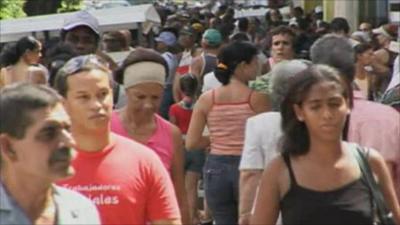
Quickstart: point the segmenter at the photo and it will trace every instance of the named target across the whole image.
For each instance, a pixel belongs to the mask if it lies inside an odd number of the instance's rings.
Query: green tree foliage
[[[57,13],[57,9],[61,6],[61,1],[63,0],[26,0],[25,4],[23,9],[27,16],[34,16],[39,15],[52,14]]]
[[[58,12],[68,12],[77,11],[81,9],[83,1],[81,0],[63,0],[61,4],[61,6],[58,10]]]
[[[23,5],[25,4],[25,0],[0,0],[0,20],[5,19],[17,18],[21,17],[25,17],[26,15],[23,10]]]

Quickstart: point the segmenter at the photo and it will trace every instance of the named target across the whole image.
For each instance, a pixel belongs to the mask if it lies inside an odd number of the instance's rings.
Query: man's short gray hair
[[[312,63],[305,60],[286,60],[279,63],[272,68],[271,73],[271,83],[270,90],[273,108],[273,110],[279,111],[280,105],[287,93],[288,88],[290,79],[300,72],[306,69]]]
[[[331,66],[338,70],[340,74],[346,81],[350,83],[354,80],[355,68],[355,56],[354,51],[349,39],[344,37],[333,34],[328,34],[319,39],[312,45],[310,49],[310,53],[311,59],[314,64],[325,64]]]

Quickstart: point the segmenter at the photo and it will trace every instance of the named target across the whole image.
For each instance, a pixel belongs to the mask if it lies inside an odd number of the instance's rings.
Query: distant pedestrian
[[[396,222],[400,223],[400,209],[388,169],[383,158],[377,151],[342,141],[342,134],[347,115],[350,113],[349,96],[350,91],[345,81],[341,79],[337,71],[324,65],[315,65],[296,75],[291,82],[281,108],[283,136],[281,149],[282,155],[274,159],[263,174],[252,218],[250,224],[275,224],[279,213],[281,211],[283,224],[374,224],[374,213],[371,205],[372,199],[369,185],[365,181],[365,175],[361,170],[356,156],[362,154],[368,158],[368,163],[375,175],[376,174],[387,205],[393,214]]]
[[[145,146],[111,132],[110,125],[113,105],[111,83],[111,73],[104,62],[94,55],[72,57],[59,71],[56,77],[55,85],[60,94],[65,98],[64,105],[71,119],[71,132],[77,143],[76,147],[77,153],[72,163],[77,174],[58,183],[63,186],[80,192],[91,199],[98,207],[102,224],[144,224],[148,222],[155,224],[175,225],[180,224],[180,214],[173,187],[167,172],[157,156]]]
[[[218,56],[218,64],[215,73],[216,77],[224,86],[206,92],[201,95],[194,108],[185,144],[188,150],[200,149],[204,149],[210,145],[211,149],[206,161],[204,169],[204,184],[206,200],[217,225],[224,224],[236,224],[238,220],[239,182],[239,173],[238,169],[243,146],[245,124],[247,119],[252,116],[269,110],[269,102],[266,95],[252,91],[247,85],[249,80],[255,79],[259,66],[256,47],[250,43],[246,42],[234,42],[222,48]],[[209,129],[210,137],[201,136],[206,125]]]
[[[35,38],[31,36],[27,36],[20,39],[15,43],[7,45],[4,50],[1,54],[0,59],[0,65],[1,69],[0,74],[0,88],[6,85],[18,82],[26,82],[46,84],[46,78],[41,75],[42,74],[36,75],[29,72],[32,65],[38,64],[41,58],[42,54],[42,44]]]

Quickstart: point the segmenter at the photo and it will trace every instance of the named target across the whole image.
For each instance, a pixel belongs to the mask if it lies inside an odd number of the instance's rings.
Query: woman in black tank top
[[[315,64],[294,77],[289,86],[288,93],[281,106],[282,126],[284,134],[281,147],[282,155],[272,161],[264,171],[255,204],[254,212],[251,219],[251,224],[275,224],[280,212],[283,224],[352,224],[374,225],[374,214],[372,210],[372,199],[369,188],[361,172],[355,156],[357,145],[342,141],[342,134],[347,115],[350,113],[348,87],[340,78],[337,71],[327,66]],[[389,173],[384,161],[378,152],[372,149],[369,153],[369,162],[372,169],[377,176],[388,207],[393,213],[396,222],[400,225],[400,209]]]

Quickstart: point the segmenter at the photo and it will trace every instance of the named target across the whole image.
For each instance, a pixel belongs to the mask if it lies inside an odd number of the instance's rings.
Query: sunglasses
[[[71,75],[79,72],[85,69],[91,68],[92,69],[99,69],[105,71],[110,71],[108,63],[104,61],[96,55],[90,54],[91,55],[87,55],[75,57],[69,60],[60,70],[62,73]]]

